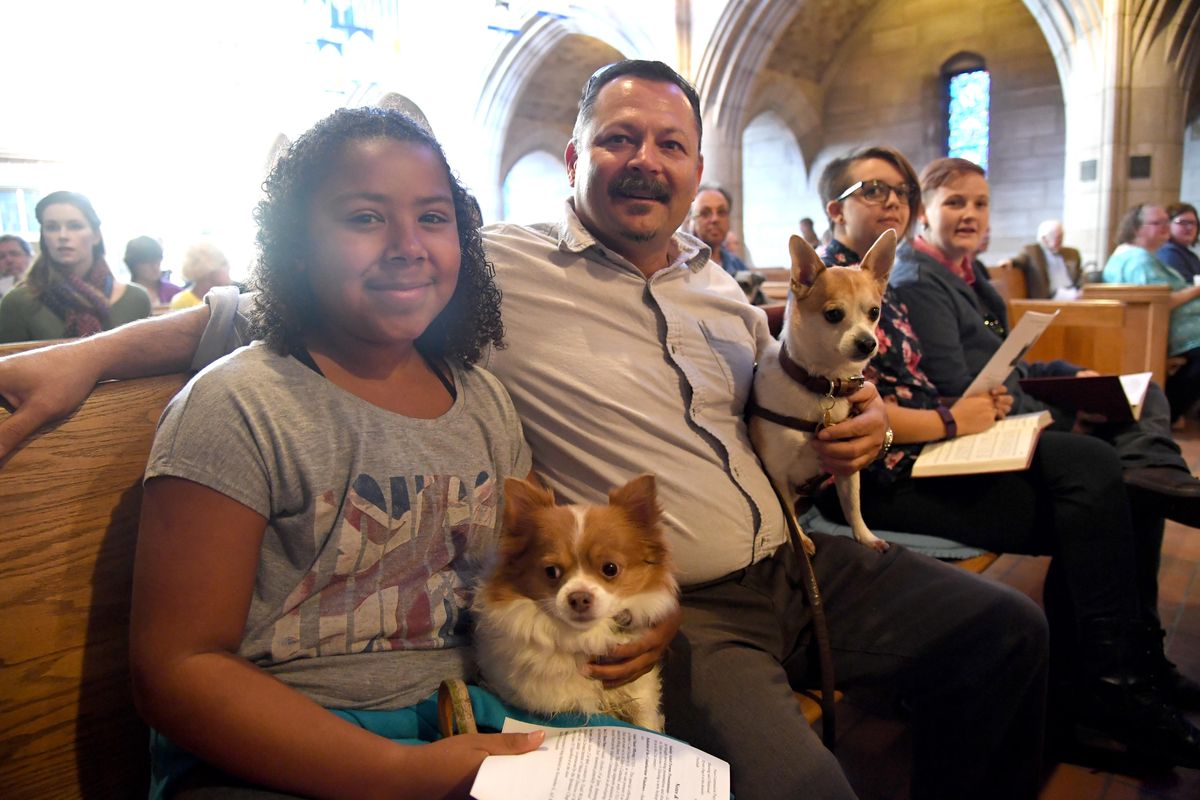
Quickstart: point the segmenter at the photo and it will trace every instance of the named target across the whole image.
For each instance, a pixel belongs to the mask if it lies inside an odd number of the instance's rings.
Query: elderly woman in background
[[[104,256],[105,250],[98,217],[88,198],[75,192],[59,191],[47,195],[36,205],[35,214],[40,226],[40,253],[22,281],[0,301],[0,343],[83,337],[150,315],[152,302],[143,288],[115,280]]]
[[[184,256],[181,272],[184,279],[189,282],[188,287],[174,296],[170,302],[170,310],[178,310],[200,304],[207,293],[213,287],[231,285],[228,261],[222,252],[213,244],[205,242],[190,246]]]
[[[1168,244],[1171,236],[1169,228],[1172,218],[1164,208],[1149,203],[1131,208],[1121,220],[1117,236],[1120,243],[1110,256],[1103,270],[1104,282],[1149,285],[1167,284],[1171,290],[1168,355],[1185,359],[1183,365],[1168,377],[1165,386],[1173,420],[1179,420],[1200,397],[1200,287],[1154,255]],[[1195,220],[1194,210],[1189,219]]]
[[[124,259],[133,281],[147,290],[155,306],[166,306],[183,288],[166,280],[162,273],[163,248],[158,241],[148,236],[139,236],[129,241],[126,246]]]
[[[1157,256],[1161,262],[1175,269],[1186,281],[1194,281],[1200,274],[1200,258],[1191,248],[1196,244],[1198,236],[1198,217],[1196,207],[1181,201],[1166,207],[1166,213],[1170,221],[1169,228],[1169,240],[1157,249]]]

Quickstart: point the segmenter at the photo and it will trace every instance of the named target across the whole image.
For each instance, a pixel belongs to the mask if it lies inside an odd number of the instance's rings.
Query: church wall
[[[990,181],[993,193],[991,246],[984,259],[990,263],[1011,256],[1033,238],[1040,220],[1062,215],[1065,129],[1062,95],[1053,58],[1037,25],[1020,0],[984,0],[969,4],[932,0],[888,0],[880,3],[842,45],[825,82],[824,146],[817,156],[809,189],[815,194],[817,177],[827,160],[860,145],[878,142],[896,146],[907,154],[919,171],[927,162],[944,154],[941,68],[947,59],[964,50],[982,55],[991,74]]]
[[[1180,197],[1193,205],[1200,206],[1200,119],[1196,119],[1186,130],[1184,136],[1182,176]]]

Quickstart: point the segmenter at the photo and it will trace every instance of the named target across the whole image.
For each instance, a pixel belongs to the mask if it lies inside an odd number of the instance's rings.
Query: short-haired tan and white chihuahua
[[[476,653],[483,684],[507,702],[547,716],[559,713],[608,714],[652,730],[663,731],[659,667],[622,687],[610,688],[583,673],[588,662],[641,635],[644,630],[672,614],[678,606],[678,587],[671,570],[653,475],[643,475],[610,492],[608,506],[557,505],[552,491],[536,483],[512,478],[505,480],[504,521],[497,562],[479,587],[474,603]]]
[[[820,428],[841,422],[849,416],[852,404],[845,398],[863,385],[863,369],[877,350],[876,327],[897,244],[894,230],[883,232],[857,266],[827,268],[812,248],[799,236],[790,237],[789,247],[792,263],[789,299],[782,330],[777,341],[761,357],[755,374],[753,401],[749,409],[749,434],[767,473],[792,510],[801,496],[810,495],[826,476],[821,473],[817,454],[808,444]],[[841,509],[857,541],[880,552],[888,549],[888,543],[872,534],[861,517],[858,474],[834,478]],[[812,541],[801,531],[804,549],[811,555],[816,550]]]

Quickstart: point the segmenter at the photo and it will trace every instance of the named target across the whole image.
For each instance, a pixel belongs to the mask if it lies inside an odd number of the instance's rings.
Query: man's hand
[[[817,453],[823,470],[837,476],[845,476],[855,473],[873,461],[880,451],[888,424],[886,408],[874,384],[867,382],[863,387],[848,398],[857,414],[840,423],[821,430],[812,442]]]
[[[682,609],[677,606],[676,611],[648,629],[636,640],[612,649],[606,655],[592,660],[587,667],[587,675],[601,681],[605,688],[614,688],[635,680],[648,672],[661,661],[669,645],[674,638],[682,620]]]
[[[25,352],[0,359],[0,394],[15,411],[6,419],[0,421],[0,459],[6,455],[19,444],[43,426],[70,414],[84,402],[99,378],[99,368],[93,360],[87,358],[86,350],[67,344]]]

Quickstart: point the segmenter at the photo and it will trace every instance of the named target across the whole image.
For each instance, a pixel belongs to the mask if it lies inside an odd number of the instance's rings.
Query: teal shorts
[[[375,734],[404,745],[423,745],[440,739],[436,692],[416,705],[393,710],[375,711],[328,709],[333,713],[349,722]],[[499,733],[506,717],[532,723],[556,727],[611,726],[634,727],[628,723],[605,715],[560,714],[550,718],[537,715],[506,705],[492,694],[476,686],[468,686],[478,731],[482,733]],[[156,731],[151,730],[151,782],[149,796],[152,800],[169,797],[182,777],[202,761],[178,747]]]

